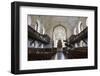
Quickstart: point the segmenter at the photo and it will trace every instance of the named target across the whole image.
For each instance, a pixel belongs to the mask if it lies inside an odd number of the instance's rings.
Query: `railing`
[[[43,34],[45,35],[39,33],[36,31],[30,26],[28,26],[28,38],[31,38],[29,39],[40,41],[40,42],[48,44],[50,42],[50,38],[47,34]]]
[[[73,35],[67,40],[65,40],[66,43],[64,44],[68,47],[71,47],[72,48],[74,44],[80,42],[81,40],[85,41],[84,40],[87,39],[88,35],[88,28],[86,27],[85,29],[78,34],[77,35]],[[86,43],[87,42],[85,42],[85,43]]]
[[[88,32],[88,28],[87,27],[77,35],[74,35],[69,38],[69,43],[73,44],[87,38],[88,34],[87,36]]]

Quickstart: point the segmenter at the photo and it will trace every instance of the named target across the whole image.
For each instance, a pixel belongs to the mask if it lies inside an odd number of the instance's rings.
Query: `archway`
[[[64,40],[66,40],[66,34],[67,32],[65,27],[59,24],[60,25],[56,25],[58,26],[54,27],[53,31],[53,35],[54,47],[57,47],[57,44],[58,40],[61,40],[62,44],[62,47],[65,47],[65,43]]]

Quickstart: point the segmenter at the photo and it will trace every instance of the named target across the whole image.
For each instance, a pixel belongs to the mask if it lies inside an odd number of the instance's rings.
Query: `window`
[[[57,47],[58,40],[61,40],[62,42],[62,47],[65,47],[65,44],[63,40],[66,40],[66,31],[64,27],[62,26],[56,26],[54,29],[53,34],[54,46],[55,47]]]

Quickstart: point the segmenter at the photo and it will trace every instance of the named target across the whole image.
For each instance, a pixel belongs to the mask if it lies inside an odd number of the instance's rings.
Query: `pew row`
[[[29,61],[36,60],[48,60],[53,59],[57,51],[57,49],[55,48],[28,48],[28,59]]]
[[[64,55],[66,59],[77,59],[84,58],[88,58],[88,52],[87,47],[78,47],[80,48],[76,48],[71,50],[63,51]]]

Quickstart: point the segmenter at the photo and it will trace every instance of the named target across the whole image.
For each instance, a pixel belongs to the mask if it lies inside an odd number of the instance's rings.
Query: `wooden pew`
[[[84,58],[88,58],[88,52],[87,47],[78,47],[80,48],[76,48],[72,50],[68,50],[63,52],[66,58],[69,59],[77,59]]]
[[[51,48],[28,48],[28,58],[29,62],[31,60],[48,60],[52,59],[55,55],[57,51],[55,50],[57,49]]]

